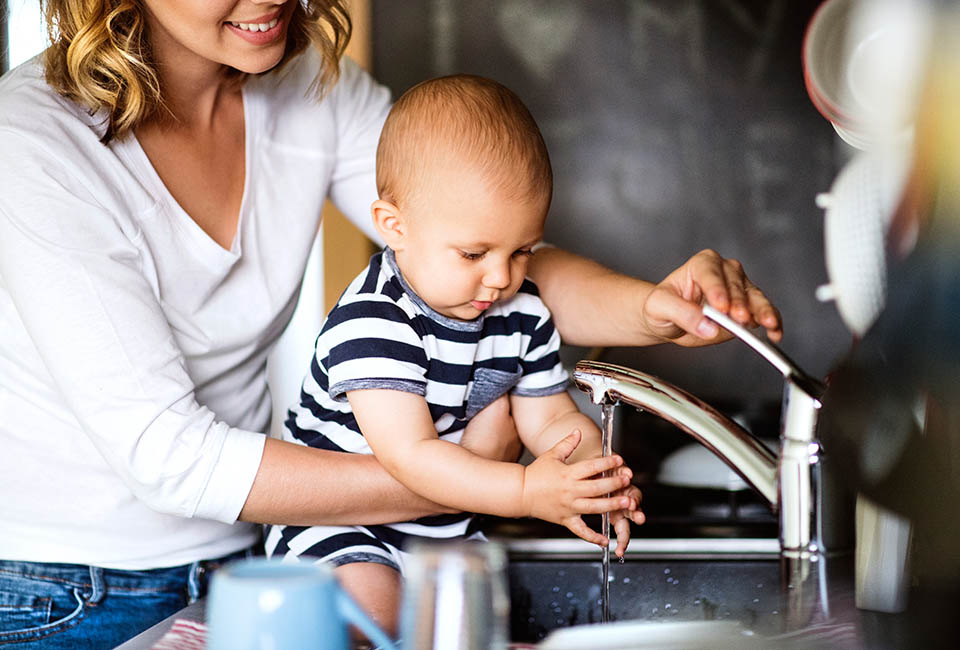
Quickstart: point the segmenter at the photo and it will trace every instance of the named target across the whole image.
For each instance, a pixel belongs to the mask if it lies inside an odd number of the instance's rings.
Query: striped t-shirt
[[[475,320],[463,321],[450,318],[431,309],[403,279],[390,248],[374,255],[369,265],[348,287],[326,319],[318,337],[309,373],[304,379],[299,403],[287,412],[285,438],[314,447],[358,453],[371,453],[350,409],[345,393],[357,389],[393,389],[424,395],[440,439],[458,443],[469,419],[506,392],[521,396],[545,396],[565,391],[569,380],[558,355],[560,340],[548,311],[531,280],[525,280],[515,297],[495,303]],[[428,517],[411,524],[393,525],[405,533],[447,537],[465,532],[468,517],[458,518],[460,532],[450,529],[451,516]],[[416,530],[425,525],[434,530]]]

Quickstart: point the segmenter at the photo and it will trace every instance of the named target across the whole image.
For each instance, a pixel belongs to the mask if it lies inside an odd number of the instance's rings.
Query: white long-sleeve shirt
[[[309,90],[321,60],[311,51],[279,70],[250,80],[243,89],[246,138],[246,178],[236,237],[230,250],[220,247],[177,205],[133,136],[101,145],[103,118],[57,95],[46,84],[37,59],[0,78],[0,559],[78,563],[125,569],[173,566],[246,548],[255,538],[254,526],[236,521],[259,466],[271,412],[265,372],[267,356],[292,314],[327,194],[356,224],[371,233],[369,206],[375,197],[374,164],[377,139],[390,102],[389,92],[348,61],[335,88],[319,103]]]

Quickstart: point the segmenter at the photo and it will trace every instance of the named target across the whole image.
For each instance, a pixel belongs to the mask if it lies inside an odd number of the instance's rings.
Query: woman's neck
[[[183,47],[159,25],[155,25],[151,37],[151,46],[156,65],[165,110],[157,113],[155,126],[166,128],[180,128],[203,131],[211,127],[225,102],[239,97],[243,76],[225,65],[197,54]]]

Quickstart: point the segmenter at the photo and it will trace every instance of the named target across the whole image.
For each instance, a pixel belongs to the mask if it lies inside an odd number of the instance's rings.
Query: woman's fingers
[[[782,318],[778,310],[767,298],[760,289],[748,282],[746,292],[749,309],[755,321],[766,330],[768,337],[776,343],[783,339]]]

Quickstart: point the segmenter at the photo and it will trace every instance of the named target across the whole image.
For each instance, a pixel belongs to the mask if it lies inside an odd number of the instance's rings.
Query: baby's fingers
[[[618,557],[622,558],[629,544],[631,535],[630,532],[630,521],[625,517],[618,517],[613,525],[616,532],[617,541],[617,545],[615,553]]]
[[[622,496],[583,498],[574,500],[571,507],[577,512],[583,514],[599,514],[621,510],[627,510],[630,506],[630,498]]]
[[[623,464],[623,460],[621,456],[615,454],[610,456],[594,458],[577,462],[570,466],[572,474],[575,478],[588,478],[619,467]],[[627,472],[631,471],[627,468]],[[632,471],[630,475],[632,478]]]
[[[616,475],[612,476],[592,479],[579,480],[576,484],[574,494],[579,497],[594,497],[605,496],[609,494],[618,492],[629,484],[629,477],[621,475]],[[624,507],[630,507],[629,504]]]
[[[638,509],[634,510],[625,511],[625,516],[638,525],[642,525],[645,521],[645,515],[642,510]]]
[[[581,517],[577,516],[569,519],[565,521],[565,525],[569,530],[582,539],[588,542],[604,547],[609,544],[608,538],[592,529],[584,523]]]

